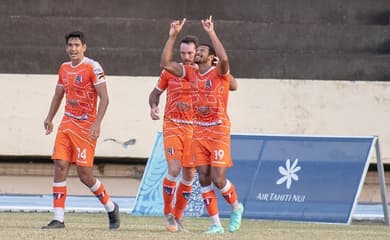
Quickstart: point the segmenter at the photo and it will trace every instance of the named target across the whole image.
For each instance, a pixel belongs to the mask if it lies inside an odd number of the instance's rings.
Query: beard
[[[197,64],[200,64],[205,62],[201,60],[203,59],[199,56],[195,56],[194,62]]]

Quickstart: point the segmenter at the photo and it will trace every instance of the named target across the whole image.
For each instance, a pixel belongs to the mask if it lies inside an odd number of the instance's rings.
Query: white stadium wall
[[[239,79],[239,90],[231,93],[229,111],[232,122],[232,133],[295,134],[320,135],[344,135],[353,136],[378,135],[381,144],[382,156],[385,163],[390,163],[390,82],[360,81],[282,80],[274,79]],[[0,74],[0,81],[3,90],[0,96],[1,107],[0,124],[0,155],[50,155],[54,140],[55,132],[48,136],[44,135],[43,121],[47,113],[56,82],[56,75],[40,75]],[[110,97],[110,104],[103,123],[101,135],[97,147],[96,155],[107,157],[123,157],[146,158],[150,155],[157,131],[161,130],[162,121],[151,121],[149,114],[148,97],[158,77],[107,76],[108,86]],[[113,141],[103,141],[109,138],[125,141],[131,138],[136,138],[136,144],[125,147]],[[62,116],[62,107],[54,121],[56,129]],[[162,97],[162,105],[165,98],[165,93]],[[161,106],[159,112],[164,113]]]

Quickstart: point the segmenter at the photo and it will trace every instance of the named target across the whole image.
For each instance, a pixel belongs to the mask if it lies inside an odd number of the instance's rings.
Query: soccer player
[[[166,227],[168,231],[173,232],[178,231],[182,227],[181,222],[182,216],[191,194],[195,170],[194,164],[192,160],[191,147],[193,128],[192,124],[193,120],[193,114],[191,97],[190,92],[190,84],[188,80],[174,76],[168,72],[163,70],[156,87],[151,92],[149,98],[149,103],[151,110],[150,116],[154,120],[159,120],[159,100],[162,93],[167,90],[165,111],[164,114],[163,131],[164,149],[168,167],[168,171],[163,181],[163,190],[164,208],[163,212],[166,220]],[[187,36],[180,41],[180,56],[183,64],[189,65],[193,65],[198,39],[194,36]],[[182,178],[177,189],[176,188],[177,179],[180,173],[182,168]],[[176,191],[176,201],[174,207],[172,204],[175,194]]]
[[[68,34],[65,38],[65,48],[70,60],[62,64],[59,70],[57,85],[50,106],[48,114],[44,122],[44,128],[46,131],[46,135],[53,131],[53,125],[52,121],[57,112],[62,101],[65,95],[65,112],[58,130],[54,146],[52,157],[54,164],[53,199],[54,215],[54,219],[45,226],[41,227],[44,229],[56,229],[65,227],[64,220],[64,211],[67,192],[66,180],[71,164],[75,164],[77,168],[77,172],[81,182],[88,187],[103,205],[108,214],[110,230],[119,228],[120,224],[119,206],[112,201],[102,182],[93,176],[93,167],[96,141],[100,134],[101,126],[109,101],[104,72],[99,63],[89,58],[84,55],[87,48],[84,33],[77,31]]]
[[[235,79],[230,77],[228,57],[222,44],[216,34],[211,16],[202,22],[203,28],[209,36],[213,46],[206,44],[200,44],[197,49],[195,56],[195,61],[199,66],[180,65],[172,60],[172,52],[175,41],[178,34],[181,30],[186,20],[172,22],[170,27],[169,36],[162,53],[160,66],[176,76],[180,76],[187,79],[191,82],[192,95],[194,114],[194,129],[192,146],[192,150],[197,171],[199,175],[199,179],[201,187],[202,197],[207,209],[209,215],[213,223],[205,233],[209,234],[224,233],[224,229],[220,222],[216,195],[214,191],[213,184],[217,187],[225,199],[232,207],[232,212],[229,224],[229,232],[235,232],[240,228],[244,207],[239,201],[234,185],[226,177],[226,170],[233,165],[230,150],[230,121],[227,112],[228,95],[231,81],[235,81]],[[218,62],[216,66],[213,66],[213,59],[218,56]]]

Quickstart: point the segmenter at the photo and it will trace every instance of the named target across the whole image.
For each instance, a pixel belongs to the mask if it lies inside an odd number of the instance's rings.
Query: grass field
[[[0,212],[0,240],[35,239],[45,239],[68,240],[72,239],[83,240],[112,239],[118,240],[131,239],[189,239],[193,240],[204,239],[239,239],[286,240],[323,240],[327,239],[332,240],[338,239],[347,240],[390,240],[390,227],[386,226],[381,223],[365,222],[360,222],[349,225],[317,224],[286,222],[248,220],[244,219],[241,229],[237,232],[233,234],[227,232],[227,234],[208,236],[201,233],[211,224],[207,218],[188,218],[184,220],[185,231],[177,233],[170,233],[165,230],[164,223],[162,217],[137,217],[126,214],[121,214],[121,228],[117,230],[113,231],[108,230],[108,225],[106,215],[101,213],[66,213],[65,219],[66,225],[66,229],[54,230],[41,230],[40,227],[46,224],[52,218],[52,213],[20,212]],[[223,225],[227,227],[228,219],[223,219]]]

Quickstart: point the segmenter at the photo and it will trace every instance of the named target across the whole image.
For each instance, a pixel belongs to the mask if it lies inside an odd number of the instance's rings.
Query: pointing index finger
[[[186,18],[183,18],[181,24],[179,25],[183,26],[186,21]]]

